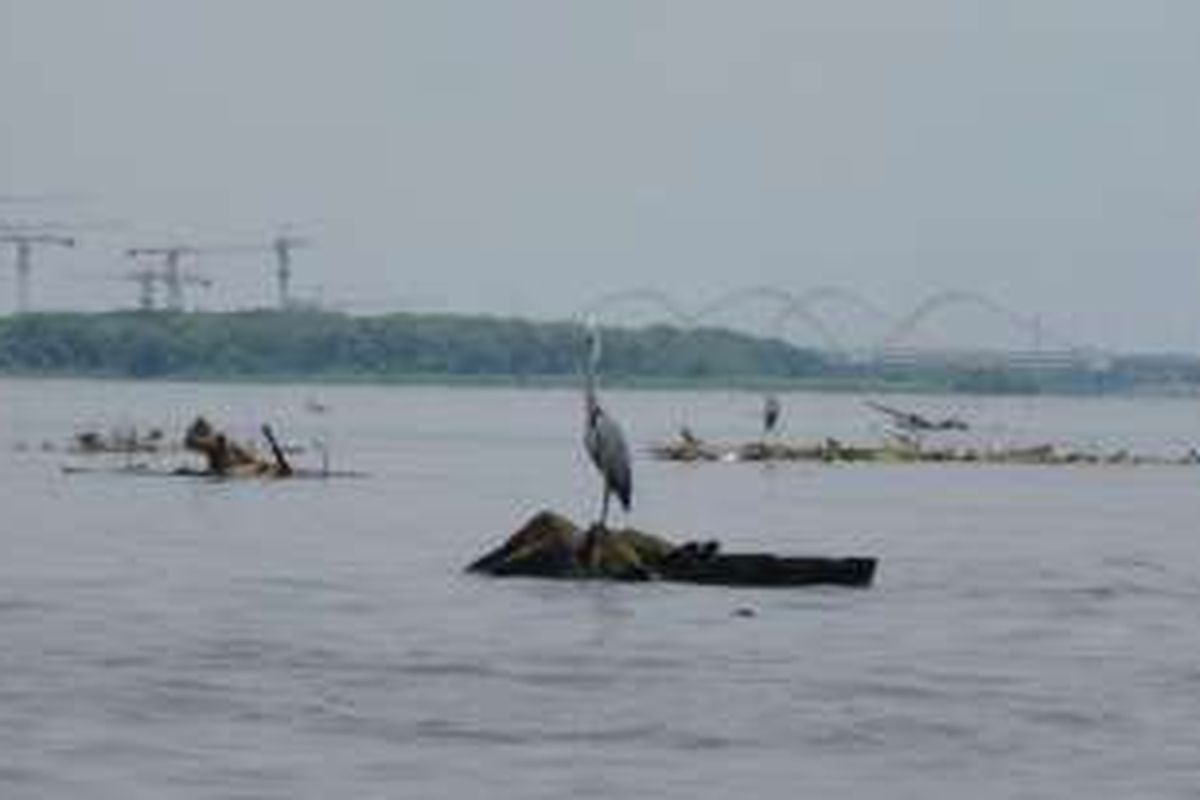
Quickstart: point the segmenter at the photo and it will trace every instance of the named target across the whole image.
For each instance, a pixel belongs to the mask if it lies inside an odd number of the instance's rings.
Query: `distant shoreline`
[[[193,384],[336,386],[421,386],[470,389],[503,388],[538,390],[574,389],[580,386],[579,376],[561,375],[518,376],[512,375],[460,376],[437,374],[413,375],[355,375],[349,374],[195,375],[179,374],[151,377],[140,377],[121,374],[57,372],[49,373],[0,371],[0,381],[83,381],[163,384],[170,383]],[[689,380],[677,378],[658,379],[645,377],[605,376],[602,381],[606,388],[633,391],[755,391],[804,392],[838,394],[856,393],[933,394],[946,392],[938,387],[899,384],[892,382],[837,382],[824,380],[768,381],[753,378],[741,379],[736,377]]]
[[[557,388],[578,386],[581,333],[577,323],[452,314],[392,314],[368,318],[316,311],[262,311],[221,313],[165,313],[129,312],[28,314],[0,318],[0,376],[9,379],[75,379],[274,384],[401,385],[532,388]],[[1200,358],[1168,354],[1113,357],[1102,371],[1073,364],[1009,368],[1000,363],[851,363],[828,353],[721,328],[682,329],[669,325],[605,328],[602,373],[606,387],[640,390],[715,390],[1073,396],[1111,395],[1200,396]]]
[[[28,382],[81,381],[158,384],[195,384],[245,386],[255,385],[421,387],[464,389],[574,390],[580,385],[579,378],[565,375],[523,376],[505,375],[480,376],[416,375],[351,375],[347,374],[197,375],[176,374],[152,377],[141,377],[119,374],[55,372],[0,372],[0,381]],[[757,379],[721,378],[694,380],[615,376],[605,376],[603,385],[610,390],[632,391],[763,392],[804,392],[818,394],[937,395],[1033,397],[1142,397],[1200,399],[1200,386],[1144,386],[1133,389],[1102,392],[1073,391],[981,392],[915,383],[908,384],[891,381],[851,381],[805,380],[766,382]]]

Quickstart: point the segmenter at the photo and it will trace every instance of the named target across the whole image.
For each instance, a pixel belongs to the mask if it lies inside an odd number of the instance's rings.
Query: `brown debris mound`
[[[277,444],[269,427],[264,425],[262,430],[272,448],[273,460],[260,457],[252,445],[237,442],[215,427],[204,416],[198,416],[187,429],[184,438],[184,448],[202,454],[206,460],[206,473],[216,476],[263,476],[286,477],[293,473],[290,465]]]
[[[662,580],[735,586],[795,586],[825,583],[867,587],[873,579],[876,562],[874,558],[783,557],[767,553],[723,554],[717,541],[674,543],[657,535],[630,528],[608,530],[595,526],[581,531],[572,521],[552,511],[542,510],[499,546],[469,565],[466,570],[496,576],[530,576],[552,578],[631,580]]]

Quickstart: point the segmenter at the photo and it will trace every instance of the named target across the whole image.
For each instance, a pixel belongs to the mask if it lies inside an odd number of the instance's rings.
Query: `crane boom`
[[[147,310],[152,309],[154,305],[154,294],[153,287],[156,282],[162,282],[166,291],[166,308],[172,311],[182,311],[184,307],[184,285],[211,286],[211,280],[202,276],[188,275],[183,272],[181,264],[184,255],[197,255],[210,249],[186,245],[169,245],[167,246],[139,246],[126,249],[125,254],[129,259],[157,258],[161,259],[162,267],[153,278],[144,277],[140,272],[131,273],[130,279],[138,282],[141,290],[139,306]]]
[[[264,244],[226,247],[220,249],[216,252],[248,254],[273,253],[275,260],[275,273],[278,295],[278,305],[281,311],[294,307],[291,295],[291,281],[293,273],[292,262],[292,254],[294,250],[309,246],[311,242],[308,238],[288,233],[280,233]]]
[[[74,248],[77,243],[74,237],[57,234],[45,233],[21,232],[10,230],[0,234],[0,241],[15,245],[15,266],[17,278],[17,294],[16,309],[18,313],[27,313],[30,308],[30,284],[32,269],[32,257],[35,246],[47,245]]]

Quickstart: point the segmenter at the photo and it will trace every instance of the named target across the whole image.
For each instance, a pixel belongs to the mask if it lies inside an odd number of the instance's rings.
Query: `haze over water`
[[[743,286],[766,285],[798,292],[830,284],[854,291],[899,316],[942,290],[975,290],[1081,346],[1122,351],[1200,352],[1195,298],[1200,291],[1200,103],[1195,102],[1195,76],[1200,73],[1200,6],[1191,0],[1057,0],[1053,3],[964,0],[655,1],[360,3],[116,0],[101,3],[0,0],[0,88],[6,123],[0,131],[0,223],[80,222],[78,248],[41,247],[35,257],[32,302],[36,309],[128,309],[138,301],[125,248],[170,245],[218,248],[184,262],[214,283],[188,292],[188,308],[239,309],[276,304],[270,239],[285,231],[308,239],[295,257],[294,297],[366,314],[396,310],[465,311],[559,319],[613,290],[652,287],[693,308]],[[1004,344],[978,330],[986,316],[942,317],[937,343]],[[12,269],[0,267],[0,308],[11,309]],[[50,194],[74,202],[3,203],[4,198]],[[258,253],[219,253],[230,244],[265,248]],[[856,316],[836,325],[854,341]]]
[[[686,422],[703,435],[743,439],[756,433],[759,398],[749,393],[606,392],[638,451],[633,523],[680,539],[720,537],[727,549],[881,557],[872,589],[740,590],[676,585],[606,585],[469,577],[460,568],[544,506],[584,519],[597,510],[597,486],[579,443],[580,398],[572,391],[5,381],[0,382],[0,478],[5,506],[0,584],[0,795],[6,798],[651,797],[706,798],[838,795],[844,797],[1195,797],[1200,643],[1194,618],[1200,587],[1195,524],[1200,504],[1196,468],[682,464],[649,462],[640,449]],[[290,441],[327,440],[335,467],[368,471],[362,479],[260,483],[60,473],[80,458],[39,449],[85,426],[160,424],[173,434],[199,411],[245,436],[266,418]],[[1033,441],[1055,432],[1072,440],[1171,453],[1200,427],[1194,405],[1174,400],[1081,400],[924,397],[910,400],[924,409],[968,414],[991,437]],[[788,436],[870,439],[874,422],[854,396],[789,395],[784,397]],[[327,415],[304,411],[309,398],[329,404]]]

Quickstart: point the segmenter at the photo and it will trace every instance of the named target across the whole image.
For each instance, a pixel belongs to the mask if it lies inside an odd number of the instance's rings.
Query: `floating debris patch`
[[[725,444],[708,442],[689,435],[675,440],[649,446],[649,454],[658,460],[684,462],[775,462],[850,463],[899,463],[908,464],[941,463],[1032,465],[1055,466],[1089,465],[1132,466],[1144,465],[1191,466],[1200,464],[1200,451],[1193,449],[1178,457],[1130,453],[1123,449],[1106,452],[1096,452],[1059,447],[1053,444],[996,448],[982,447],[922,447],[904,443],[889,443],[878,445],[850,445],[833,438],[814,443],[792,443],[777,441],[755,441],[739,444]]]

